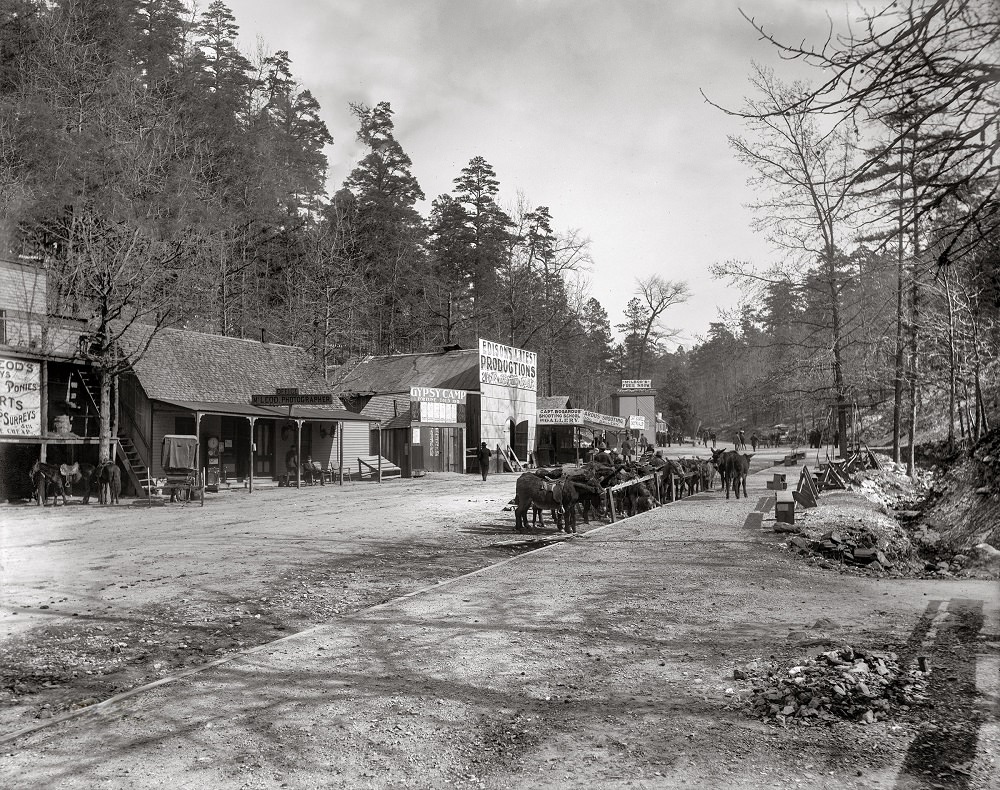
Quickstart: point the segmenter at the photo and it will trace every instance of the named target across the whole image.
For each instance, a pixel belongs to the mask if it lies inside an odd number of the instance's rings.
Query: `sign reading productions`
[[[624,389],[651,389],[651,380],[623,380],[621,388]]]
[[[40,364],[32,361],[6,358],[0,358],[0,435],[13,436],[41,436],[41,403]]]
[[[493,384],[534,391],[537,387],[537,356],[535,352],[514,348],[482,339],[479,341],[480,359],[480,382],[484,384]]]

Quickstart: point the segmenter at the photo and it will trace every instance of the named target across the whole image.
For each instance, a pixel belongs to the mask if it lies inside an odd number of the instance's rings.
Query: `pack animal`
[[[575,510],[579,497],[573,482],[563,477],[553,481],[546,480],[532,472],[526,472],[517,479],[515,493],[515,532],[529,531],[527,516],[528,507],[533,506],[541,510],[562,511],[565,517],[565,531],[576,532],[576,517]]]
[[[54,503],[58,503],[58,495],[62,496],[63,504],[66,505],[66,495],[63,477],[58,465],[44,463],[39,460],[34,463],[29,473],[35,493],[35,498],[39,507],[47,504],[47,497],[50,487],[53,491]]]
[[[97,478],[97,468],[93,464],[76,462],[71,465],[63,464],[59,467],[64,483],[64,490],[72,491],[75,485],[82,483],[83,487],[83,504],[89,504],[89,500],[93,486]]]
[[[121,481],[120,470],[114,462],[106,461],[99,464],[97,469],[98,499],[100,504],[118,504],[121,491]]]
[[[740,499],[740,491],[742,486],[743,497],[747,497],[746,484],[746,479],[749,469],[749,462],[754,454],[739,453],[734,450],[725,452],[721,454],[717,463],[726,497],[730,499],[730,487],[732,486],[736,498]]]

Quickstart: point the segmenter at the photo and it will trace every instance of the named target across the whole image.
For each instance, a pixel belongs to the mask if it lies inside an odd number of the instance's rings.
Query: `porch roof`
[[[243,416],[270,419],[301,419],[311,422],[351,421],[360,422],[370,422],[369,417],[351,412],[343,409],[314,407],[294,405],[290,407],[265,407],[239,402],[193,401],[169,399],[157,399],[157,401],[188,410],[208,414],[228,416]]]

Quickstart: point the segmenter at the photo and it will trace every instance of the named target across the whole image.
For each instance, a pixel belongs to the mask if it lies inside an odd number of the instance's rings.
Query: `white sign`
[[[621,429],[626,428],[626,421],[624,417],[611,416],[581,409],[542,409],[537,412],[537,424],[560,425],[574,425],[583,426],[589,424]]]
[[[453,424],[458,422],[457,415],[457,404],[453,403],[435,402],[420,401],[420,423],[438,423]]]
[[[466,403],[466,391],[453,389],[443,389],[428,387],[410,387],[410,396],[411,400],[423,403],[439,403],[462,404]]]
[[[13,436],[42,436],[41,416],[41,388],[40,381],[41,363],[33,361],[7,358],[0,358],[0,435]]]
[[[537,411],[537,423],[549,425],[582,425],[583,421],[583,410],[577,409],[541,409]]]
[[[603,426],[621,429],[625,428],[626,422],[624,417],[615,416],[602,414],[590,411],[584,411],[584,419],[588,422]]]
[[[651,389],[652,380],[622,380],[622,389]]]
[[[480,382],[484,384],[493,384],[533,391],[537,389],[537,353],[522,349],[518,349],[490,341],[479,339],[480,359]]]
[[[629,429],[637,429],[644,430],[646,426],[645,423],[645,416],[632,415],[628,417],[628,425]]]

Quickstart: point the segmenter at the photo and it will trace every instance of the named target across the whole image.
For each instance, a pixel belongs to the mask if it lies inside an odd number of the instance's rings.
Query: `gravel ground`
[[[6,701],[0,722],[7,733],[53,720],[50,727],[0,743],[0,775],[11,788],[266,787],[729,787],[988,788],[997,783],[998,592],[994,581],[865,578],[808,565],[784,550],[763,513],[769,466],[748,480],[749,498],[735,501],[708,492],[529,554],[512,545],[513,514],[501,511],[513,491],[514,475],[480,480],[448,475],[411,481],[220,496],[204,508],[6,508],[0,512],[4,578],[0,630]],[[774,672],[842,643],[897,653],[904,665],[924,656],[932,665],[928,705],[876,722],[781,727],[750,716],[754,670],[766,665]],[[116,691],[208,666],[184,678],[96,705]],[[84,707],[80,715],[61,722],[62,711]]]

